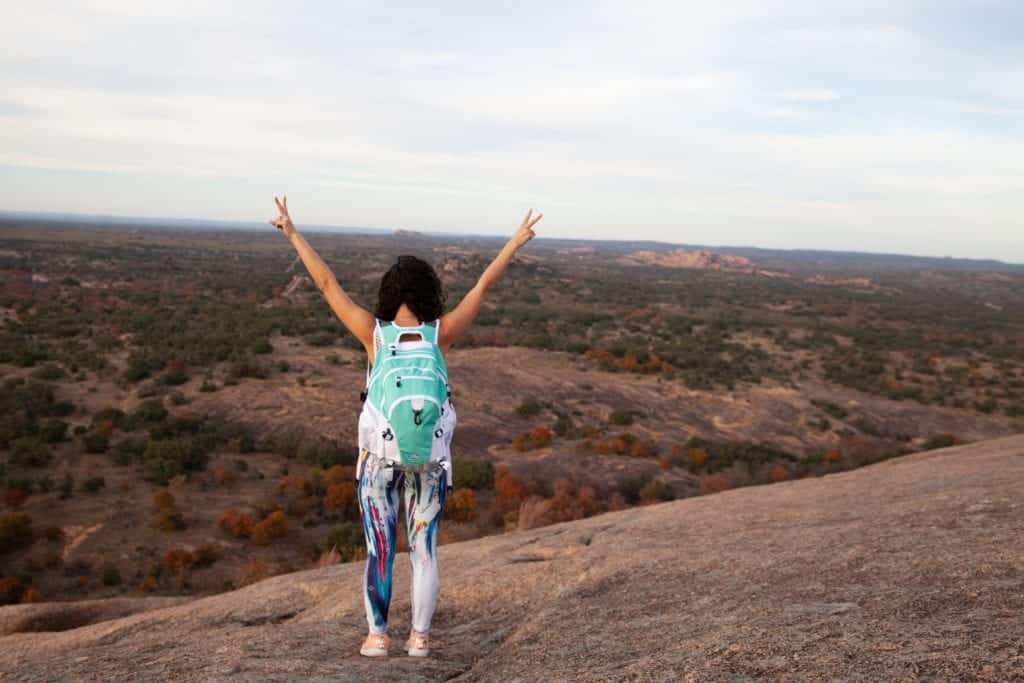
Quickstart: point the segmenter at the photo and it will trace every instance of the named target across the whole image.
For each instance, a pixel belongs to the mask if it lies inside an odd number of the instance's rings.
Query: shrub
[[[20,603],[25,592],[26,588],[17,578],[9,577],[0,578],[0,605],[6,605],[15,604]]]
[[[238,436],[238,453],[243,454],[254,452],[256,449],[255,440],[252,434],[244,433]]]
[[[62,481],[60,488],[60,493],[59,498],[62,500],[72,497],[73,493],[74,479],[70,473],[66,473]]]
[[[355,466],[333,465],[325,472],[325,479],[328,484],[335,484],[347,481],[354,482],[355,470]]]
[[[16,439],[13,443],[13,447],[9,458],[10,464],[29,467],[43,467],[49,464],[52,456],[49,447],[40,441],[38,437],[31,437],[27,436]]]
[[[41,424],[39,436],[45,443],[56,443],[61,442],[67,439],[67,432],[69,424],[62,420],[53,418],[45,421]]]
[[[355,480],[350,480],[329,484],[323,500],[324,509],[331,511],[336,511],[344,517],[358,516],[358,504]]]
[[[675,495],[672,487],[665,482],[658,480],[652,480],[640,489],[639,494],[639,500],[641,504],[649,504],[674,500]]]
[[[225,511],[219,522],[220,528],[227,533],[236,538],[249,537],[256,522],[255,518],[251,515],[233,508]]]
[[[833,402],[825,400],[819,400],[815,399],[810,402],[819,408],[835,419],[843,420],[848,415],[848,411],[843,407]]]
[[[268,365],[250,356],[245,356],[230,363],[227,369],[228,377],[236,380],[240,378],[246,377],[258,379],[266,379],[270,373]]]
[[[156,513],[166,509],[172,509],[176,508],[176,502],[172,493],[166,488],[160,488],[153,496],[153,508]]]
[[[548,502],[547,516],[550,522],[555,523],[563,521],[576,520],[596,514],[599,510],[594,489],[590,487],[575,488],[570,480],[563,478],[554,481],[552,498]],[[523,511],[521,507],[521,515]]]
[[[3,501],[5,506],[13,509],[21,506],[31,495],[29,491],[23,488],[10,488],[5,491],[3,495]]]
[[[488,490],[494,488],[495,474],[495,469],[492,461],[481,459],[474,459],[470,460],[460,460],[453,464],[452,481],[454,489],[465,488],[474,489],[478,491]]]
[[[190,551],[183,549],[171,549],[164,554],[163,563],[168,572],[177,575],[182,581],[186,572],[193,566],[195,559]]]
[[[312,487],[309,481],[303,476],[299,474],[292,474],[285,477],[278,482],[276,489],[278,494],[286,494],[289,490],[293,490],[297,494],[301,496],[309,495],[312,491]]]
[[[526,490],[524,485],[510,473],[506,464],[499,464],[495,471],[494,484],[495,502],[502,511],[517,509],[519,505],[526,496]]]
[[[611,412],[608,419],[609,423],[614,425],[627,426],[633,424],[635,411],[629,410],[620,410],[616,409]]]
[[[302,339],[307,345],[315,347],[321,347],[330,346],[334,344],[337,338],[337,334],[325,331],[319,331],[312,334],[307,335]]]
[[[121,439],[114,444],[113,455],[113,460],[115,464],[125,466],[130,465],[136,460],[142,457],[148,444],[148,440],[143,437],[126,437]]]
[[[223,486],[229,486],[237,480],[237,475],[234,469],[229,467],[222,463],[216,463],[212,469],[212,473],[214,481]]]
[[[250,537],[253,543],[260,545],[268,545],[274,540],[282,537],[286,535],[288,528],[288,519],[283,510],[276,510],[269,515],[263,520],[254,525]]]
[[[239,570],[239,575],[238,582],[239,586],[245,586],[262,580],[272,575],[270,566],[265,562],[258,560],[252,560],[242,565]]]
[[[209,543],[203,543],[196,548],[193,552],[193,560],[194,566],[201,568],[210,566],[220,559],[221,555],[220,549]]]
[[[640,502],[640,491],[647,485],[650,480],[650,476],[641,476],[637,477],[632,477],[624,479],[619,485],[619,492],[628,504],[634,505]]]
[[[367,542],[362,531],[362,524],[355,522],[345,522],[334,527],[330,530],[321,542],[321,550],[328,552],[336,549],[342,562],[353,562],[367,557]]]
[[[529,432],[520,433],[513,441],[513,447],[519,451],[525,451],[546,446],[550,444],[553,438],[553,434],[550,429],[543,425],[537,425],[534,429]]]
[[[530,398],[521,402],[516,411],[519,416],[526,418],[536,417],[542,410],[542,406],[537,400]]]
[[[324,469],[330,468],[334,465],[354,465],[359,451],[353,447],[339,447],[335,440],[321,437],[314,439],[307,439],[300,429],[289,429],[276,433],[270,437],[272,450],[289,459],[296,459],[305,464]]]
[[[476,518],[477,508],[477,502],[474,490],[469,488],[461,488],[456,490],[446,501],[444,512],[444,517],[457,522],[471,522]]]
[[[46,363],[37,367],[30,373],[32,378],[41,380],[50,381],[61,379],[67,375],[66,371],[61,367],[54,363]]]
[[[933,436],[927,440],[923,447],[924,450],[929,450],[948,447],[955,445],[959,442],[953,434],[945,433]]]
[[[94,429],[100,422],[110,422],[115,427],[119,429],[125,429],[130,426],[130,421],[125,413],[119,409],[108,406],[101,409],[94,414],[91,420],[91,425]]]
[[[168,413],[163,404],[162,399],[156,398],[143,401],[136,410],[135,416],[145,422],[158,422],[162,421],[167,417]]]
[[[719,474],[707,474],[700,477],[699,485],[699,495],[704,495],[721,492],[733,488],[732,483],[726,478]]]
[[[106,452],[109,445],[108,437],[96,432],[92,432],[86,434],[83,438],[84,449],[86,453],[97,454]]]
[[[121,584],[122,580],[121,574],[117,566],[107,564],[103,568],[101,574],[101,581],[104,586],[113,586]]]
[[[115,425],[112,420],[107,419],[96,422],[93,425],[93,431],[97,434],[108,437],[113,433]]]
[[[0,514],[0,554],[4,554],[30,545],[34,537],[31,518],[27,513],[15,512]]]
[[[658,453],[658,449],[657,444],[652,440],[649,439],[637,442],[632,446],[631,453],[632,457],[643,458],[650,458],[657,457]]]
[[[341,562],[350,562],[366,558],[366,544],[362,523],[346,522],[332,528],[321,542],[320,547],[324,552],[333,550],[339,553]]]
[[[102,477],[90,477],[83,482],[80,489],[88,493],[97,493],[100,489],[105,488],[105,479]]]
[[[565,437],[572,433],[575,426],[571,417],[565,414],[559,414],[553,426],[553,430],[555,434],[561,437]]]
[[[154,440],[149,442],[143,455],[143,459],[146,478],[160,485],[166,485],[171,478],[184,473],[203,469],[208,459],[206,452],[196,443],[187,439],[172,439],[170,440]]]
[[[271,354],[274,349],[272,344],[268,338],[264,337],[254,342],[251,348],[252,352],[258,354]]]
[[[768,475],[769,481],[776,483],[788,480],[789,479],[789,475],[788,471],[784,465],[780,463],[775,463],[769,468]]]
[[[618,454],[624,454],[631,451],[632,447],[637,441],[635,436],[627,432],[616,435],[611,442],[611,449]]]
[[[183,384],[188,381],[188,376],[186,372],[184,361],[178,357],[168,362],[163,379],[164,384],[171,386],[177,386]]]
[[[154,525],[161,530],[166,532],[185,530],[186,524],[183,515],[177,508],[172,507],[158,510]]]

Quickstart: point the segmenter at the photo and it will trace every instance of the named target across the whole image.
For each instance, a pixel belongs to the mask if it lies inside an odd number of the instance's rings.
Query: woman
[[[363,426],[368,414],[365,405],[360,420],[360,448],[358,472],[358,496],[368,554],[364,574],[363,589],[369,632],[359,652],[367,656],[387,655],[389,641],[386,631],[391,594],[391,581],[399,494],[404,496],[412,578],[412,629],[405,648],[409,655],[426,656],[429,652],[428,633],[438,596],[437,532],[450,482],[450,468],[403,469],[367,449]],[[431,265],[413,256],[401,256],[382,278],[375,316],[351,300],[338,283],[332,272],[295,228],[289,215],[286,196],[280,201],[274,197],[280,216],[270,221],[289,238],[335,314],[365,348],[370,368],[382,343],[382,322],[397,344],[435,344],[440,353],[446,352],[473,322],[490,287],[499,279],[517,250],[534,237],[533,226],[542,218],[529,210],[518,229],[459,304],[451,312],[443,312],[444,295],[439,278]],[[454,412],[448,402],[449,421],[448,438],[454,425]],[[440,480],[447,470],[447,481]]]

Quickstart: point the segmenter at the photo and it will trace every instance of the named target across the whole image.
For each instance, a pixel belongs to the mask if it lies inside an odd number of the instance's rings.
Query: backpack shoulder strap
[[[374,361],[378,360],[380,349],[380,343],[383,339],[381,327],[381,321],[379,318],[375,318],[375,322],[373,336],[373,343]],[[368,357],[367,364],[365,388],[368,389],[369,385],[371,371],[374,363],[373,364]],[[365,401],[365,389],[362,396]]]
[[[420,326],[420,330],[423,335],[424,340],[436,345],[438,344],[439,336],[439,328],[440,324],[438,319],[433,321],[425,322]]]

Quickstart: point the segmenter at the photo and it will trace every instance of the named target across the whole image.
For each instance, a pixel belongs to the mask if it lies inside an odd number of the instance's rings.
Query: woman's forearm
[[[518,248],[516,244],[511,241],[509,241],[487,267],[478,280],[476,287],[480,289],[481,293],[486,293],[494,283],[498,281],[506,269]]]
[[[325,291],[335,276],[331,270],[307,241],[297,230],[293,229],[287,235],[300,256],[314,282],[321,291]]]

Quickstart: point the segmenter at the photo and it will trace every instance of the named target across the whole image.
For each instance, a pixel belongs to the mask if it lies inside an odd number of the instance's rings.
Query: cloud
[[[286,191],[307,222],[492,232],[509,230],[525,206],[543,209],[549,235],[610,238],[626,235],[675,241],[995,256],[1024,262],[1024,245],[1016,237],[1024,210],[1024,136],[1018,115],[1024,106],[1024,47],[1001,27],[1022,17],[1014,4],[994,2],[966,11],[957,3],[801,2],[758,3],[737,0],[712,6],[696,3],[527,3],[508,8],[460,1],[428,6],[361,2],[304,4],[300,9],[275,3],[31,3],[0,26],[0,155],[2,208],[264,220],[270,192]]]

